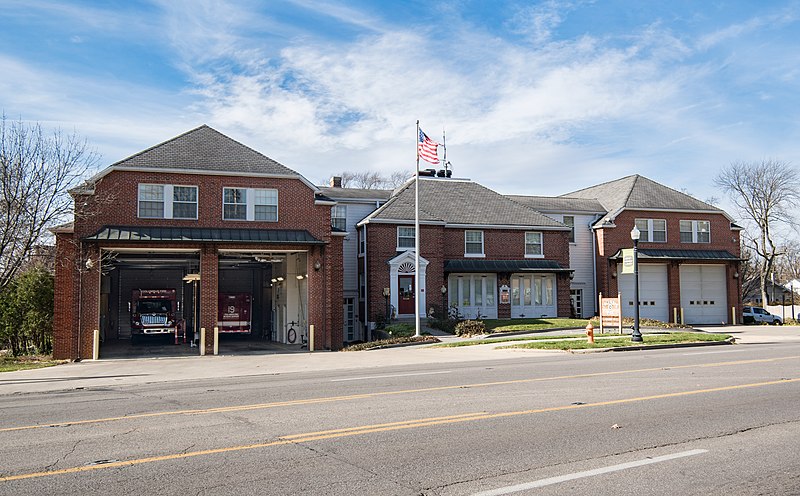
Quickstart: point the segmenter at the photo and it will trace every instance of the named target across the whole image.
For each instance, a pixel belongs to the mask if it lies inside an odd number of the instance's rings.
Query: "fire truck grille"
[[[163,315],[141,315],[141,321],[143,325],[162,325],[166,324],[167,317]]]

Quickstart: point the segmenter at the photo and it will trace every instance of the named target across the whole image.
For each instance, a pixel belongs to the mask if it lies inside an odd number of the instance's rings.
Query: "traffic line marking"
[[[472,496],[500,496],[531,489],[539,488],[582,478],[591,477],[648,465],[701,454],[709,452],[704,449],[696,449],[677,453],[639,460],[596,469],[543,479],[536,481],[484,491],[475,494]]]
[[[275,446],[363,435],[378,432],[385,432],[432,426],[501,418],[615,405],[669,398],[768,386],[800,382],[800,378],[795,378],[694,390],[581,404],[516,411],[492,413],[471,413],[442,417],[416,419],[407,421],[359,426],[356,427],[283,436],[274,441],[269,442],[180,453],[93,465],[87,465],[56,470],[12,475],[0,477],[0,482],[4,482],[43,477],[138,465],[142,464],[264,448]]]
[[[453,372],[449,370],[444,371],[434,371],[428,372],[408,373],[385,375],[368,376],[360,377],[353,377],[337,379],[331,379],[330,382],[341,382],[363,380],[385,378],[406,377],[427,375],[448,374]]]
[[[53,423],[0,428],[0,433],[6,432],[80,425],[176,415],[192,415],[222,413],[334,402],[373,398],[384,396],[401,395],[462,389],[488,387],[539,382],[632,374],[657,371],[715,367],[761,363],[798,359],[799,356],[778,357],[763,359],[753,359],[702,364],[663,366],[648,368],[579,374],[467,384],[453,385],[401,390],[377,392],[296,400],[219,407],[200,409],[191,409],[153,412],[101,418],[58,422]]]

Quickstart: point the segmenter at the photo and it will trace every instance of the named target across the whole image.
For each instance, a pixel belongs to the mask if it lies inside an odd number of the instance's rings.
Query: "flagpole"
[[[416,134],[417,148],[415,179],[415,274],[414,278],[415,292],[415,336],[421,337],[419,303],[420,305],[419,268],[420,237],[419,224],[419,141],[420,136],[419,119],[416,122],[417,133]]]

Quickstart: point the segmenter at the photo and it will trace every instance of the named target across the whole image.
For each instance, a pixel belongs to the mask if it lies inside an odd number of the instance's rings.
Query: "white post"
[[[205,327],[201,327],[200,330],[200,347],[199,345],[200,356],[205,356],[206,352],[206,346],[205,348],[206,338],[206,331]]]
[[[315,327],[312,323],[309,327],[309,352],[313,352],[314,350],[314,327]]]
[[[604,332],[603,321],[603,317],[602,292],[600,292],[599,295],[598,300],[598,304],[599,312],[598,312],[600,319],[599,331],[602,335]]]
[[[214,328],[213,343],[213,355],[218,355],[219,345],[219,329],[216,325]]]
[[[680,309],[680,324],[683,325],[684,325],[684,309],[682,306]]]
[[[99,330],[95,329],[93,332],[93,345],[92,360],[96,361],[99,359],[100,337]]]

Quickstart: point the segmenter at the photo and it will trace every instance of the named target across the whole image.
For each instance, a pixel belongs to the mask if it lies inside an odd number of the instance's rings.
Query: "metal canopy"
[[[458,272],[489,272],[493,273],[502,272],[571,272],[571,270],[560,266],[559,262],[549,260],[536,259],[538,260],[449,260],[445,261],[445,273]]]
[[[638,258],[644,259],[681,260],[697,260],[720,261],[738,261],[743,260],[724,250],[685,250],[663,249],[640,249],[638,251]],[[610,260],[622,260],[622,250],[619,250],[616,254],[610,257]]]
[[[144,242],[227,242],[250,243],[263,243],[324,244],[324,242],[314,237],[306,230],[258,229],[185,228],[177,227],[146,227],[105,226],[96,233],[83,239],[95,241]]]

